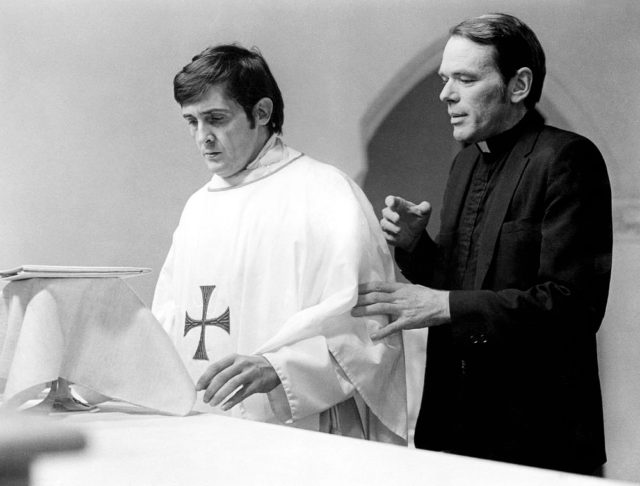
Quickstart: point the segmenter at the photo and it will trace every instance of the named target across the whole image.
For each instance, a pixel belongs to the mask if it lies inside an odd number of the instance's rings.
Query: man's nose
[[[449,79],[445,84],[440,94],[439,99],[444,102],[458,101],[459,99],[458,95],[453,86],[452,79]]]
[[[199,125],[196,131],[196,142],[200,144],[206,143],[210,143],[214,141],[215,137],[209,126],[205,124],[199,124]]]

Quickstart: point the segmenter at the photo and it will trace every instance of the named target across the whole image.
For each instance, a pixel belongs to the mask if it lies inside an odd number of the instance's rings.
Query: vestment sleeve
[[[548,153],[546,157],[555,157],[549,167],[545,187],[543,213],[539,230],[541,237],[535,284],[529,288],[519,289],[453,291],[449,294],[453,337],[469,334],[471,328],[481,328],[488,338],[497,341],[508,333],[526,330],[525,336],[541,335],[541,325],[560,332],[573,333],[578,327],[589,332],[596,332],[604,314],[608,292],[611,264],[611,194],[605,164],[596,147],[586,139],[579,137],[564,145],[556,154]]]
[[[272,409],[278,418],[285,423],[298,420],[312,414],[320,413],[341,402],[346,400],[353,395],[354,387],[331,355],[327,346],[326,339],[322,336],[317,336],[281,348],[274,352],[267,353],[263,355],[273,366],[282,382],[282,387],[278,387],[275,391],[269,394],[269,399]]]
[[[281,378],[294,419],[307,413],[326,410],[357,392],[376,417],[393,433],[406,439],[406,394],[404,372],[404,358],[401,337],[397,336],[373,343],[368,335],[385,324],[385,316],[354,317],[349,314],[356,303],[359,283],[394,280],[391,256],[370,204],[356,185],[342,176],[308,188],[304,211],[308,237],[300,267],[299,288],[305,289],[303,298],[309,303],[285,322],[279,332],[257,351],[270,360]]]

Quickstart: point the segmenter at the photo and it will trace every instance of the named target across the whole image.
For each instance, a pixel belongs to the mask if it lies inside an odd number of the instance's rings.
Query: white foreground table
[[[63,455],[44,456],[36,461],[32,470],[33,486],[71,485],[192,485],[205,484],[254,485],[312,485],[316,484],[347,485],[491,485],[600,486],[626,484],[615,481],[563,473],[370,442],[207,414],[178,417],[154,415],[127,405],[110,403],[102,406],[100,412],[51,416],[59,423],[77,428],[86,435],[87,447],[83,452]]]

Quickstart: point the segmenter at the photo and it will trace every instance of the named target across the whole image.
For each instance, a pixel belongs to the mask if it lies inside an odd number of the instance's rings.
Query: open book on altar
[[[150,272],[151,268],[133,267],[104,267],[82,266],[62,266],[40,265],[23,265],[18,267],[5,270],[0,270],[0,279],[5,280],[19,280],[31,278],[86,278],[131,277],[141,275]]]

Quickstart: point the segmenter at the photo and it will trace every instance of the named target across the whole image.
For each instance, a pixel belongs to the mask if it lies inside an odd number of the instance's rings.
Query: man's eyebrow
[[[212,114],[223,114],[230,113],[230,110],[223,108],[212,108],[199,112],[195,113],[197,114],[191,113],[184,113],[183,116],[184,118],[196,116],[194,115],[198,114],[196,115],[206,116]]]
[[[478,76],[478,73],[474,71],[470,70],[466,70],[462,69],[464,70],[457,70],[451,73],[449,77],[453,78],[457,78],[465,76],[466,77],[474,77]]]
[[[231,111],[225,108],[211,108],[209,109],[202,112],[200,112],[204,115],[212,113],[226,113]]]

